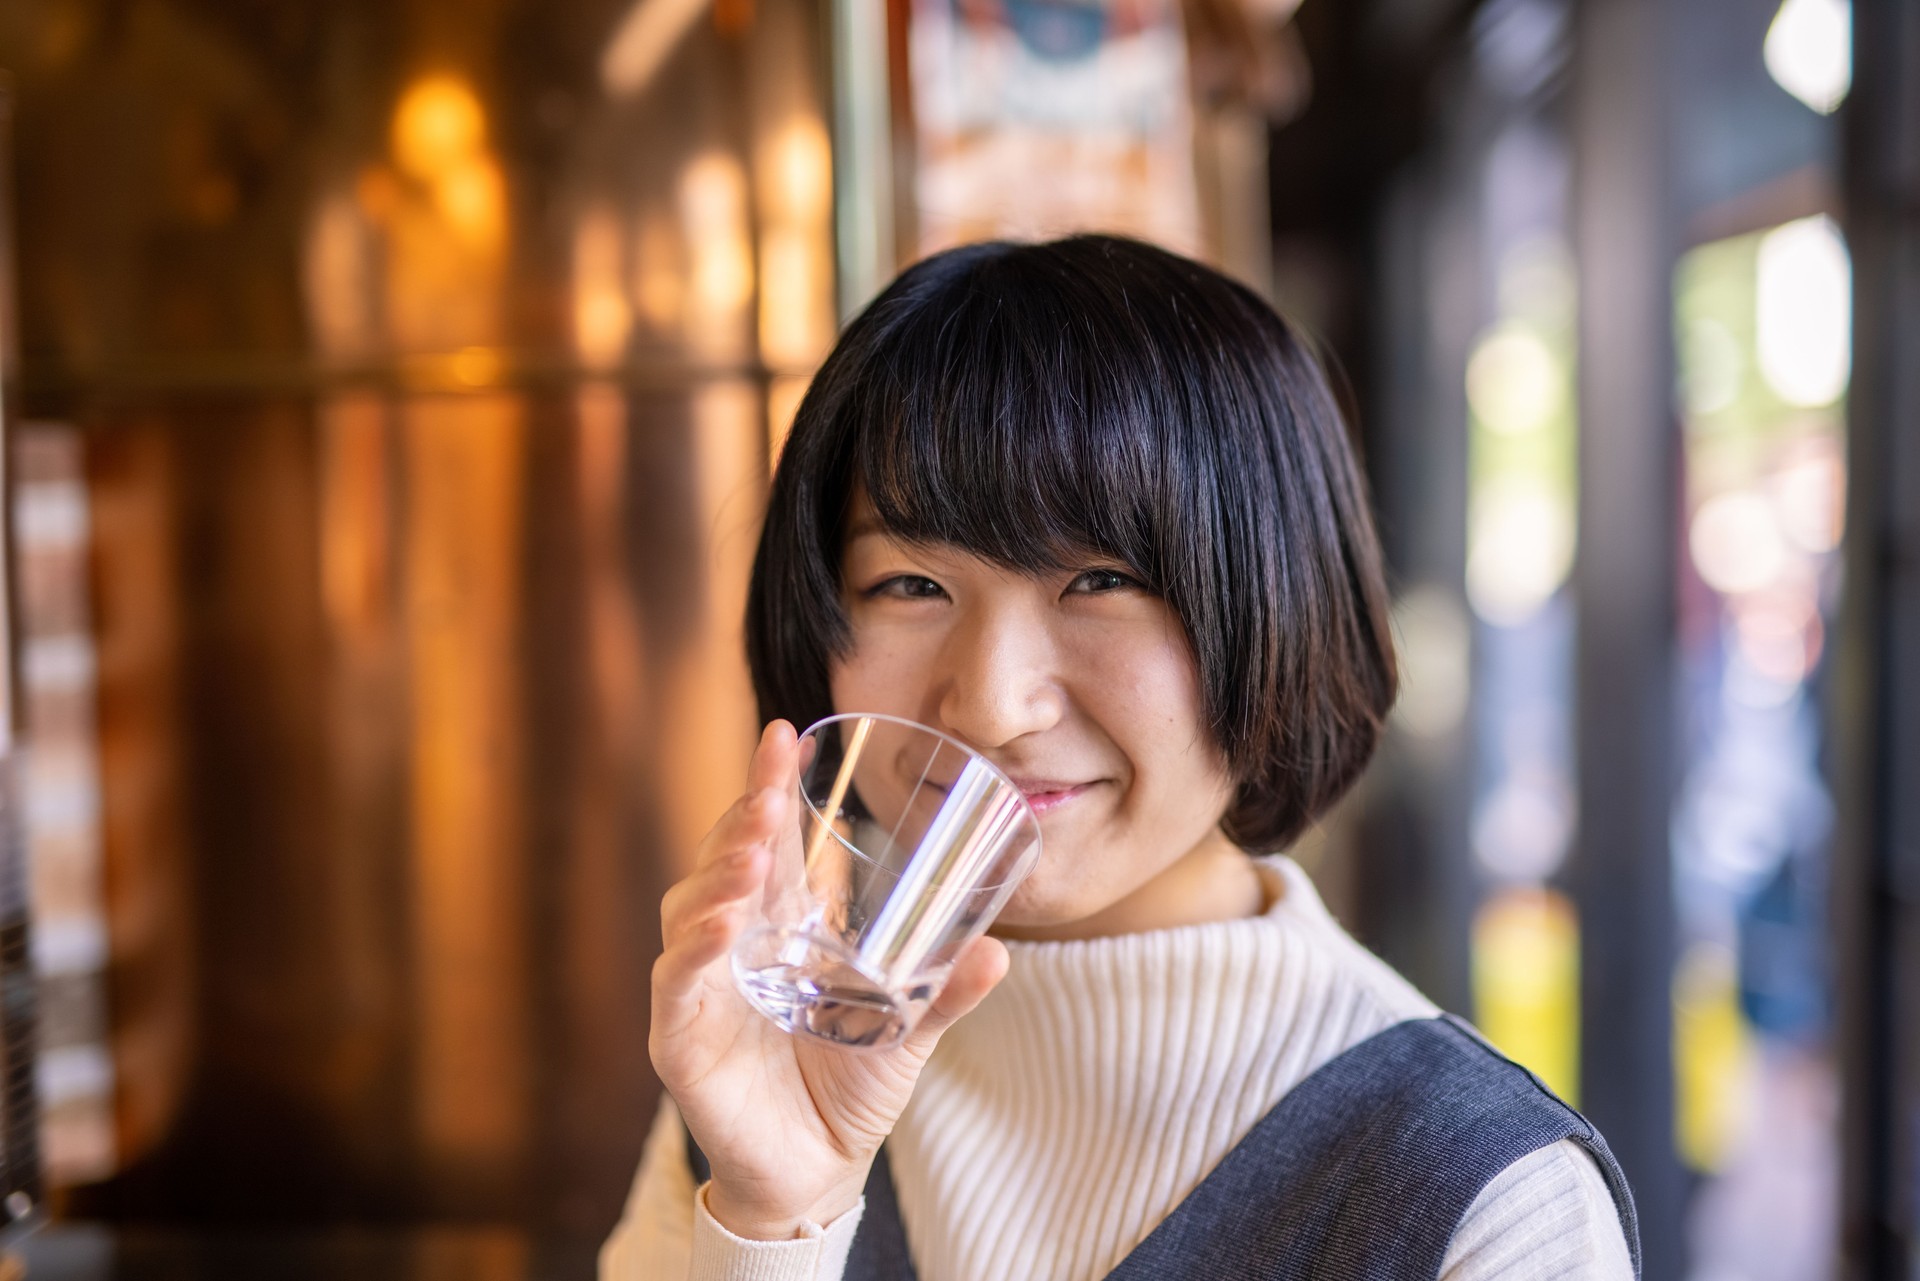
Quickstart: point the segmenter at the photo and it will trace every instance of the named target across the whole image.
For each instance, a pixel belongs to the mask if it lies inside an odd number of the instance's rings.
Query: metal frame
[[[897,268],[893,210],[894,198],[892,117],[886,0],[828,0],[832,54],[834,207],[839,312],[844,325],[884,287]]]

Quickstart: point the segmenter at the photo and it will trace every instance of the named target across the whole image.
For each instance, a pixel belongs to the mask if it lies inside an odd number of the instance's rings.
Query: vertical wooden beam
[[[1677,493],[1671,286],[1675,246],[1670,190],[1667,14],[1659,0],[1586,0],[1577,10],[1573,75],[1574,227],[1579,266],[1579,524],[1575,584],[1578,615],[1576,674],[1579,827],[1569,874],[1582,917],[1582,1104],[1616,1152],[1636,1192],[1647,1277],[1682,1277],[1684,1187],[1674,1148],[1670,988],[1675,946],[1668,833],[1674,780],[1673,667]]]
[[[1920,1146],[1920,736],[1920,27],[1920,13],[1909,0],[1854,0],[1854,83],[1844,113],[1845,226],[1854,265],[1853,370],[1849,402],[1849,484],[1843,604],[1832,696],[1833,783],[1841,817],[1832,868],[1838,1007],[1837,1046],[1842,1076],[1841,1273],[1850,1279],[1906,1277],[1920,1244],[1914,1209]]]
[[[330,968],[327,985],[344,1013],[329,1046],[321,1086],[338,1145],[358,1171],[402,1170],[412,1153],[413,1090],[408,1079],[414,1029],[412,994],[402,978],[410,964],[409,723],[395,710],[408,705],[407,638],[400,607],[400,459],[396,410],[390,397],[376,390],[350,389],[323,396],[314,408],[314,433],[319,602],[325,639],[324,786]]]
[[[93,535],[91,577],[98,659],[98,742],[103,785],[100,816],[110,952],[107,964],[118,1151],[129,1164],[152,1154],[175,1130],[197,1067],[201,973],[202,906],[196,898],[187,813],[186,714],[175,679],[185,647],[180,558],[175,536],[182,505],[178,458],[159,415],[144,415],[88,444],[86,462]]]

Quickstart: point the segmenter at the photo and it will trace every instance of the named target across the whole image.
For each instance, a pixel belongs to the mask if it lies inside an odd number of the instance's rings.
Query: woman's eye
[[[1136,580],[1121,572],[1107,569],[1092,569],[1084,572],[1077,576],[1069,586],[1068,590],[1097,594],[1132,588],[1141,586]]]
[[[868,590],[866,594],[870,597],[891,597],[907,599],[937,599],[945,595],[944,590],[937,582],[923,576],[913,575],[899,575],[883,581]]]

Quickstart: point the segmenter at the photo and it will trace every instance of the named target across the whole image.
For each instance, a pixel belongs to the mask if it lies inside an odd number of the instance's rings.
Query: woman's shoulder
[[[1633,1216],[1624,1183],[1591,1125],[1456,1019],[1408,1020],[1375,1037],[1300,1084],[1261,1125],[1255,1160],[1296,1177],[1283,1196],[1338,1205],[1324,1240],[1302,1241],[1309,1258],[1324,1248],[1365,1248],[1374,1262],[1397,1256],[1398,1244],[1368,1237],[1367,1225],[1390,1219],[1451,1228],[1448,1236],[1407,1242],[1421,1268],[1448,1281],[1480,1281],[1505,1276],[1629,1278],[1634,1274],[1627,1240]]]
[[[1442,1266],[1441,1281],[1469,1281],[1517,1274],[1535,1278],[1577,1277],[1585,1281],[1631,1281],[1635,1274],[1620,1215],[1607,1182],[1592,1154],[1577,1140],[1569,1138],[1544,1146],[1513,1162],[1482,1189],[1455,1230]]]

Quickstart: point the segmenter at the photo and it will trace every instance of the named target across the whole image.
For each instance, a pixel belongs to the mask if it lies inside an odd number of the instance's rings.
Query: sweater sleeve
[[[705,1185],[696,1186],[685,1156],[685,1131],[672,1100],[664,1095],[643,1149],[640,1167],[621,1220],[599,1253],[599,1281],[841,1281],[852,1242],[864,1209],[864,1200],[825,1227],[809,1224],[800,1236],[790,1241],[753,1241],[733,1235],[706,1212]]]
[[[1612,1197],[1596,1162],[1575,1140],[1568,1139],[1546,1146],[1513,1163],[1482,1190],[1457,1227],[1442,1265],[1441,1281],[1634,1281],[1631,1257]]]

